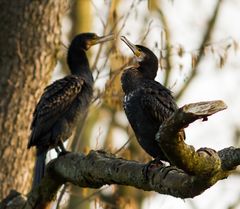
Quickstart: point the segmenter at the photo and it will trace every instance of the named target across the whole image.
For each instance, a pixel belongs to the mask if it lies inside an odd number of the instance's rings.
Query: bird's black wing
[[[155,81],[148,81],[147,86],[146,85],[143,89],[141,100],[141,106],[144,111],[152,120],[157,122],[157,123],[161,124],[174,113],[174,112],[178,110],[178,107],[171,93],[172,92],[157,82]],[[179,132],[182,139],[185,140],[186,137],[184,129],[183,129]]]
[[[156,81],[149,81],[142,89],[141,106],[145,113],[149,115],[153,121],[158,121],[156,122],[161,123],[165,120],[177,110],[178,108],[175,102],[170,90],[167,89]]]
[[[77,96],[81,92],[84,80],[78,76],[72,75],[68,76],[58,80],[53,83],[45,88],[44,92],[37,105],[33,114],[33,120],[31,125],[32,133],[28,146],[29,147],[35,144],[35,140],[39,137],[47,133],[51,129],[53,124],[64,114],[64,112],[70,108],[72,103]]]

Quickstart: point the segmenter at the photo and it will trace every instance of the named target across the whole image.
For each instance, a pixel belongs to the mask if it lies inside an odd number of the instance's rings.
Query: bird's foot
[[[160,170],[162,174],[162,179],[165,179],[169,172],[173,171],[177,171],[179,174],[180,170],[178,169],[177,168],[177,167],[169,165],[167,166],[163,166]]]
[[[155,159],[148,162],[144,167],[142,171],[143,174],[146,180],[148,180],[148,172],[149,170],[157,168],[163,165],[164,165],[160,158],[156,157],[158,158],[155,158]]]
[[[68,151],[64,150],[66,151],[62,151],[58,153],[58,157],[63,156],[72,152]]]
[[[71,152],[67,151],[65,147],[64,146],[63,141],[60,141],[59,144],[55,149],[58,155],[58,157],[61,156],[65,155]]]
[[[64,149],[60,149],[59,147],[56,147],[55,150],[57,153],[58,158],[59,157],[67,154],[71,152],[67,151],[64,147]]]

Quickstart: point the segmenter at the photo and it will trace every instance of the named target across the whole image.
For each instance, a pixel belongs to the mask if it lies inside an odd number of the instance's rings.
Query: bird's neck
[[[138,68],[138,71],[141,72],[142,76],[147,79],[154,80],[157,74],[158,66],[157,62],[156,64],[154,63],[155,64],[151,63],[146,63],[142,64],[142,62]]]
[[[71,74],[75,75],[79,75],[79,76],[83,77],[91,82],[93,81],[92,73],[91,73],[89,64],[87,56],[85,50],[80,48],[81,49],[71,49],[68,51],[67,60],[69,68],[70,68]]]
[[[144,79],[140,73],[139,73],[138,69],[134,68],[127,68],[129,69],[125,69],[121,77],[121,81],[123,90],[125,94],[129,94],[130,92],[135,91],[138,87],[139,89],[139,84],[141,83],[142,79]]]

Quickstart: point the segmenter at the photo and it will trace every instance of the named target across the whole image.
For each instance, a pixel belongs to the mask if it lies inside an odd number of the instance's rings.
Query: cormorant
[[[170,90],[169,90],[158,82],[154,80],[157,74],[158,68],[158,59],[152,51],[141,45],[133,45],[126,37],[122,36],[121,39],[132,51],[136,58],[138,66],[125,69],[121,77],[122,88],[125,95],[124,97],[123,106],[127,117],[139,143],[146,152],[158,161],[161,160],[168,161],[168,159],[163,152],[155,139],[155,136],[161,124],[178,109]]]
[[[90,69],[86,51],[93,45],[101,43],[113,39],[113,35],[99,37],[94,33],[83,33],[76,36],[72,41],[69,47],[67,57],[67,63],[72,74],[54,82],[45,88],[44,92],[37,105],[33,114],[33,120],[31,126],[31,133],[27,148],[28,147],[36,146],[36,158],[33,187],[39,184],[40,181],[44,174],[46,153],[52,148],[55,148],[58,153],[62,152],[66,152],[63,143],[66,139],[70,137],[75,124],[80,115],[86,111],[92,98],[93,90],[93,77]]]

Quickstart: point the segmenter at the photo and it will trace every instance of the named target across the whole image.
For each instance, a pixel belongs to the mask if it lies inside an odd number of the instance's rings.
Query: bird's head
[[[101,36],[99,36],[94,33],[82,33],[78,35],[72,40],[70,48],[71,47],[78,49],[76,48],[81,48],[85,50],[88,50],[91,46],[108,41],[114,39],[114,37],[111,33],[111,35]]]
[[[121,39],[127,46],[131,49],[135,56],[139,66],[137,69],[142,73],[144,77],[151,79],[154,79],[156,76],[158,68],[158,59],[154,53],[149,49],[148,48],[141,45],[135,45],[128,40],[125,36],[122,36]]]

